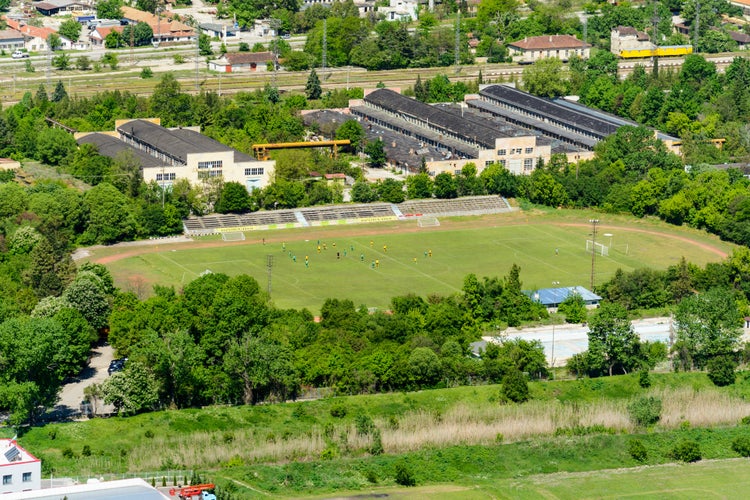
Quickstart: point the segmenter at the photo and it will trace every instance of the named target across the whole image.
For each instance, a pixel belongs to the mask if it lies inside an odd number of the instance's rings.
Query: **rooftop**
[[[16,441],[12,439],[0,439],[0,466],[5,466],[13,464],[17,464],[33,462],[39,462],[39,459],[28,453],[25,449],[18,445]]]
[[[141,479],[126,479],[114,481],[98,482],[45,489],[5,495],[14,500],[36,499],[41,500],[57,500],[64,498],[71,500],[164,500],[169,498]]]
[[[480,90],[480,95],[501,101],[513,107],[526,110],[532,110],[564,125],[603,137],[607,136],[615,132],[618,127],[610,122],[580,111],[571,109],[554,102],[519,90],[505,85],[491,85]]]
[[[528,37],[518,41],[509,43],[508,45],[514,47],[524,50],[537,50],[583,48],[591,47],[591,45],[582,41],[571,35],[545,35],[543,36]]]
[[[98,133],[91,133],[82,137],[77,140],[78,144],[92,144],[96,146],[99,154],[110,158],[114,158],[120,153],[124,151],[130,151],[139,162],[141,168],[160,167],[166,164],[136,148],[135,148],[115,137],[106,134]]]
[[[561,303],[572,294],[579,294],[586,303],[595,303],[601,300],[601,297],[581,286],[570,287],[548,288],[536,290],[526,290],[522,292],[539,303],[548,307],[555,307]]]
[[[11,29],[6,29],[4,30],[0,30],[0,40],[23,40],[23,35],[19,31]]]
[[[638,41],[648,41],[650,38],[648,34],[644,32],[638,30],[632,27],[626,26],[618,26],[612,31],[616,31],[620,36],[635,36]]]
[[[275,57],[272,52],[264,51],[266,52],[238,52],[225,54],[225,57],[229,64],[233,65],[244,64],[265,64],[266,62],[273,61]]]

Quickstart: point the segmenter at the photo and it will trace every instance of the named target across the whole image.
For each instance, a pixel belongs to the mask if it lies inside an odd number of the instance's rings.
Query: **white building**
[[[544,35],[540,36],[529,37],[507,44],[510,52],[516,62],[525,63],[532,63],[540,59],[549,58],[557,58],[563,61],[567,61],[573,56],[577,56],[584,59],[588,59],[590,55],[590,49],[591,45],[580,40],[570,35]]]
[[[2,485],[0,485],[0,494],[15,493],[26,491],[39,490],[41,487],[41,460],[35,457],[19,446],[15,440],[9,439],[0,439],[0,476],[2,476]]]
[[[389,5],[377,7],[377,13],[385,15],[385,19],[389,21],[402,21],[409,22],[417,20],[418,14],[419,4],[417,0],[390,0]]]

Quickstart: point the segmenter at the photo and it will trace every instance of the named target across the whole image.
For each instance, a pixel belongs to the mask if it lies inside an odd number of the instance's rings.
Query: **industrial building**
[[[245,186],[249,191],[265,187],[272,182],[275,169],[275,161],[259,161],[249,155],[236,150],[204,135],[194,128],[166,128],[159,125],[157,120],[139,120],[124,120],[116,122],[116,135],[109,133],[86,134],[77,139],[79,144],[88,143],[94,144],[102,155],[114,158],[128,150],[140,164],[145,182],[153,181],[165,187],[171,186],[175,180],[185,178],[192,184],[196,185],[210,178],[220,177],[225,181],[237,182]]]
[[[392,166],[411,172],[420,165],[421,155],[425,158],[430,173],[434,175],[442,172],[457,173],[469,162],[474,163],[479,171],[493,163],[499,163],[515,174],[531,173],[540,159],[548,161],[552,154],[565,154],[571,162],[591,157],[595,140],[579,141],[570,140],[565,141],[541,131],[525,128],[498,113],[493,115],[474,103],[480,96],[467,97],[465,105],[429,105],[387,89],[379,89],[366,95],[363,100],[350,102],[350,113],[360,120],[367,132],[387,131],[385,143],[395,142],[394,133],[400,142],[410,141],[409,150],[413,158],[410,162],[400,158],[390,158]],[[505,113],[512,118],[518,113]]]
[[[18,445],[15,439],[0,439],[0,476],[2,476],[2,483],[0,486],[0,495],[38,490],[41,488],[41,460],[35,457]]]

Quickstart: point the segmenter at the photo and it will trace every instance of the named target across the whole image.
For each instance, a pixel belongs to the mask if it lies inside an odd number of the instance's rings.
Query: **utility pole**
[[[327,78],[326,74],[327,58],[327,19],[324,19],[323,31],[322,48],[322,68],[323,78],[325,79]]]
[[[455,72],[458,73],[460,72],[460,28],[461,14],[460,9],[457,13],[457,17],[455,31],[455,46],[454,50],[455,54]]]
[[[200,31],[196,26],[195,30],[196,34],[195,57],[195,89],[198,93],[200,89],[199,77],[200,71]]]
[[[700,24],[700,12],[701,6],[700,2],[696,2],[696,16],[694,26],[694,51],[697,52],[698,48],[698,44]]]
[[[270,298],[272,291],[272,277],[273,259],[273,255],[268,254],[267,257],[267,292]]]
[[[281,25],[281,20],[272,18],[269,22],[274,31],[273,50],[272,49],[273,57],[274,70],[272,78],[272,86],[277,89],[278,58],[279,58],[279,41],[280,37],[279,33],[279,29]]]
[[[595,268],[596,246],[597,225],[601,222],[597,219],[592,219],[589,221],[592,225],[592,256],[591,265],[590,288],[593,293],[594,288],[595,278]]]
[[[656,2],[654,2],[653,6],[652,27],[653,25],[652,31],[653,43],[655,47],[658,47],[659,41],[658,25],[660,21],[660,17],[658,14],[658,6]],[[654,77],[658,77],[658,56],[654,52],[653,59],[653,68],[652,73]]]

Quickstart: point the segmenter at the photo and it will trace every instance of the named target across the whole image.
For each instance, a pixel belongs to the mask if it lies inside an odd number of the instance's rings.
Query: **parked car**
[[[108,375],[111,375],[112,373],[122,371],[124,368],[128,358],[122,358],[118,359],[111,360],[108,370]]]
[[[12,53],[12,57],[13,59],[17,59],[28,58],[29,54],[20,50],[17,50]]]

